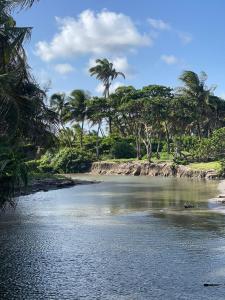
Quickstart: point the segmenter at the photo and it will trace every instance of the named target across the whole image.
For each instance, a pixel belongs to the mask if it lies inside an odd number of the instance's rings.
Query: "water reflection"
[[[21,198],[15,211],[11,210],[0,216],[0,299],[130,299],[224,299],[224,288],[204,289],[203,282],[225,282],[225,251],[225,241],[224,234],[225,216],[210,211],[207,200],[217,194],[217,182],[211,181],[206,182],[171,178],[129,177],[100,177],[104,182],[94,185],[79,186],[72,188],[44,193],[39,193]],[[183,209],[186,202],[194,203],[195,208],[190,210]]]

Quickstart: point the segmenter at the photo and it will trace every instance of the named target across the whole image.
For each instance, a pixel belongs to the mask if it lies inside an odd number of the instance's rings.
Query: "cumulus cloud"
[[[118,87],[126,85],[123,83],[118,81],[113,83],[112,84],[110,87],[110,93],[113,93]],[[104,87],[102,83],[99,83],[96,88],[95,91],[100,94],[102,95],[104,90]]]
[[[74,70],[73,66],[67,63],[63,64],[57,64],[54,66],[54,70],[58,73],[63,75],[73,72]]]
[[[116,70],[124,73],[126,77],[132,77],[136,72],[134,68],[129,64],[127,58],[125,57],[115,57],[112,61]]]
[[[166,64],[170,65],[178,63],[178,58],[176,56],[172,55],[161,55],[161,60],[165,62]]]
[[[148,22],[152,28],[153,27],[154,29],[161,30],[171,30],[171,28],[170,24],[167,23],[160,19],[156,19],[150,18],[149,17]]]
[[[97,14],[90,10],[85,10],[76,18],[69,17],[63,18],[56,17],[58,31],[51,41],[39,41],[36,45],[36,54],[40,56],[45,61],[49,61],[58,58],[64,58],[86,54],[93,55],[97,55],[117,53],[119,54],[125,51],[131,51],[137,47],[151,45],[152,41],[150,37],[145,34],[140,33],[130,17],[121,13],[117,13],[104,10]]]

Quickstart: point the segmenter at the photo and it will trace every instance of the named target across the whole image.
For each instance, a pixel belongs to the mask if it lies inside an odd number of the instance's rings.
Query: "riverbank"
[[[22,196],[32,194],[38,192],[46,192],[51,190],[55,190],[65,188],[67,188],[78,185],[85,185],[98,183],[98,181],[85,180],[73,179],[69,177],[65,176],[65,177],[61,176],[61,177],[52,176],[51,178],[43,177],[45,178],[37,178],[33,179],[28,183],[27,187],[21,189],[16,192],[16,196]]]
[[[166,177],[170,176],[177,177],[198,178],[207,179],[219,179],[219,174],[218,170],[214,169],[195,169],[190,166],[181,165],[177,165],[171,162],[167,162],[153,163],[132,161],[126,162],[112,162],[103,161],[99,162],[94,162],[91,168],[90,173],[94,175],[120,175],[143,176],[162,176]]]

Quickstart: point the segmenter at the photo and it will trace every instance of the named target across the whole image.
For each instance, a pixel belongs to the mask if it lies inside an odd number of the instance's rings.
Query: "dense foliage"
[[[29,66],[27,65],[25,53],[23,46],[24,41],[29,38],[32,29],[28,27],[18,27],[11,15],[12,9],[30,6],[34,1],[23,0],[19,1],[7,0],[3,0],[0,4],[0,18],[1,22],[0,31],[0,183],[1,187],[0,200],[0,205],[2,205],[14,195],[16,190],[23,184],[26,184],[26,169],[24,163],[26,156],[21,150],[25,144],[31,143],[37,147],[43,147],[52,145],[55,138],[52,132],[57,116],[53,111],[48,109],[44,102],[46,97],[45,93],[34,80],[29,72]]]
[[[131,86],[122,86],[106,97],[105,90],[103,97],[92,97],[83,91],[77,90],[67,97],[63,94],[63,123],[59,137],[61,145],[90,151],[95,153],[97,159],[114,158],[146,158],[149,162],[154,156],[159,159],[162,152],[167,152],[169,158],[172,153],[176,162],[186,163],[196,161],[206,161],[220,159],[224,156],[223,146],[223,128],[225,124],[225,101],[214,94],[214,88],[207,88],[206,83],[207,76],[204,72],[199,75],[191,71],[184,71],[180,77],[183,86],[175,89],[169,87],[157,85],[150,85],[138,90]],[[99,60],[97,60],[97,67],[90,69],[92,75],[94,70],[99,70]],[[74,95],[76,95],[76,106],[73,105],[74,101]],[[68,121],[75,125],[68,127]],[[72,114],[73,118],[67,118]],[[101,76],[96,77],[102,80]],[[90,128],[95,128],[91,132]]]

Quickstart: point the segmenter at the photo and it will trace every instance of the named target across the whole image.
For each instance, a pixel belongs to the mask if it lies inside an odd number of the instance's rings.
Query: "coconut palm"
[[[60,126],[63,128],[64,128],[64,123],[65,123],[68,112],[68,99],[65,93],[54,93],[50,98],[50,106],[53,111],[57,114]]]
[[[73,91],[72,91],[69,97],[69,110],[68,119],[73,122],[75,121],[81,123],[80,128],[81,126],[80,146],[83,147],[83,140],[84,128],[84,124],[86,116],[87,110],[87,102],[90,97],[88,93],[82,90],[75,90]]]
[[[110,87],[114,79],[115,79],[119,76],[122,76],[125,80],[125,76],[124,73],[116,71],[116,70],[113,65],[114,64],[110,62],[105,58],[103,59],[97,59],[96,62],[96,66],[90,68],[89,71],[91,75],[92,76],[96,76],[96,78],[102,82],[104,88],[103,93],[103,97],[104,95],[105,99],[109,97]],[[111,120],[110,111],[109,114],[109,131],[111,135],[112,128],[111,124]]]
[[[204,119],[206,115],[206,111],[208,106],[209,97],[213,89],[214,88],[208,88],[206,85],[207,76],[205,72],[201,72],[200,75],[199,75],[192,71],[184,71],[181,75],[179,79],[184,83],[184,87],[180,88],[179,90],[183,97],[184,97],[188,100],[192,101],[195,103],[196,111],[196,120],[194,120],[194,125],[196,124],[198,136],[201,139],[203,131],[203,127]]]
[[[37,146],[49,143],[53,136],[51,130],[55,123],[55,113],[48,109],[44,102],[46,95],[30,75],[23,46],[24,41],[30,36],[31,27],[18,27],[10,14],[12,9],[17,7],[21,8],[28,7],[35,1],[29,0],[0,0],[0,20],[1,24],[0,29],[0,129],[0,141],[1,145],[0,154],[0,201],[10,200],[15,193],[15,190],[22,184],[26,184],[26,171],[23,160],[17,154],[19,148],[21,144],[30,143]]]

